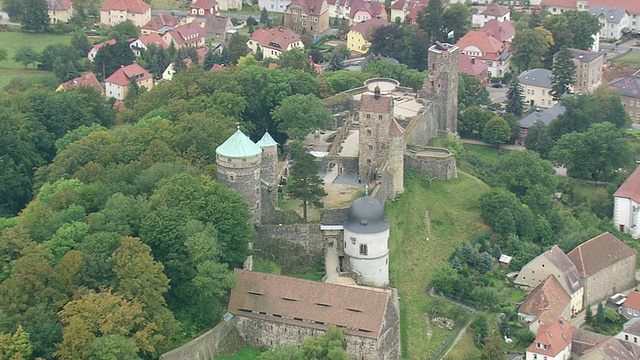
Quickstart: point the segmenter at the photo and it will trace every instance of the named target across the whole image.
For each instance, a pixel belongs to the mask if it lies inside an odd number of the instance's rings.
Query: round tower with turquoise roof
[[[272,138],[267,130],[263,136],[256,144],[262,148],[262,179],[264,183],[271,191],[271,195],[277,194],[277,166],[278,162],[277,151],[277,147],[278,143]]]
[[[262,173],[262,155],[263,149],[238,129],[235,133],[216,149],[217,177],[218,182],[222,183],[239,192],[242,197],[247,203],[252,216],[252,223],[259,223],[261,210],[261,192],[260,190]]]

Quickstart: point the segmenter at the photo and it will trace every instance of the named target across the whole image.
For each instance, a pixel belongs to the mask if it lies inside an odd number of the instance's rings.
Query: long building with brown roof
[[[530,330],[535,333],[541,324],[550,324],[557,319],[561,317],[568,318],[571,316],[571,298],[562,287],[557,278],[550,274],[544,281],[528,294],[524,301],[520,306],[518,310],[519,317],[528,325]]]
[[[105,25],[114,26],[129,19],[136,27],[141,27],[151,20],[151,6],[142,0],[108,0],[100,9],[100,22]]]

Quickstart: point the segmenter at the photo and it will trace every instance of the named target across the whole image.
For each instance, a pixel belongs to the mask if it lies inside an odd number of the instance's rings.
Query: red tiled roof
[[[462,73],[466,74],[470,76],[475,76],[480,74],[483,72],[488,70],[489,66],[485,62],[478,60],[472,61],[471,57],[465,54],[459,53],[458,73]]]
[[[143,34],[138,38],[145,46],[149,46],[151,44],[155,44],[159,47],[166,49],[169,47],[166,43],[158,33],[152,33],[148,34]]]
[[[540,319],[543,324],[550,324],[561,316],[571,303],[571,297],[564,289],[556,277],[552,275],[550,275],[533,290],[529,294],[519,308],[519,312],[529,314],[535,315]]]
[[[614,197],[628,198],[636,202],[640,202],[640,167],[637,167],[632,173],[618,189],[614,194]]]
[[[640,14],[640,1],[636,0],[588,0],[587,7],[595,6],[599,6],[613,8],[623,9],[632,14]]]
[[[152,7],[150,5],[141,0],[108,0],[99,10],[104,11],[118,10],[125,11],[133,13],[144,13]]]
[[[151,78],[152,76],[149,72],[136,63],[134,63],[127,66],[122,67],[117,70],[105,80],[105,82],[112,83],[121,86],[126,86],[130,83],[130,79],[136,77],[138,82],[145,79]]]
[[[142,29],[156,31],[160,30],[164,26],[174,27],[180,24],[180,22],[178,18],[170,14],[159,14],[153,18],[142,27]]]
[[[171,36],[178,46],[181,46],[185,44],[196,43],[200,38],[205,37],[204,29],[196,22],[192,22],[187,24],[176,27],[167,33]]]
[[[477,47],[484,54],[478,58],[499,61],[500,53],[506,49],[503,48],[506,46],[488,33],[483,31],[470,31],[456,43],[461,52],[465,50],[468,47],[472,46]]]
[[[206,55],[210,48],[208,47],[210,46],[204,46],[200,48],[199,47],[196,51],[198,56],[198,62],[201,66],[203,62]]]
[[[190,7],[192,9],[200,9],[209,10],[216,7],[219,3],[215,0],[197,0],[191,4]]]
[[[512,25],[510,21],[501,22],[494,18],[488,21],[480,30],[488,33],[499,41],[506,41],[511,38],[513,38],[515,34],[515,30]]]
[[[386,14],[386,10],[383,3],[363,0],[352,0],[350,3],[350,18],[353,19],[357,11],[364,11],[368,12],[371,16],[373,18],[381,17],[382,15]]]
[[[380,96],[376,99],[375,95],[371,94],[363,94],[361,98],[361,102],[360,111],[379,113],[383,113],[386,114],[391,112],[392,106],[392,98],[389,96]]]
[[[387,26],[391,24],[385,19],[377,18],[373,18],[362,22],[358,23],[352,26],[350,30],[360,33],[366,40],[370,36],[374,29],[380,26]]]
[[[411,4],[410,5],[409,10],[406,16],[405,17],[405,23],[416,24],[419,13],[425,8],[427,7],[427,3],[421,3],[417,1],[415,1]]]
[[[91,71],[89,73],[61,84],[60,87],[65,90],[76,88],[83,86],[87,86],[92,87],[101,92],[105,91],[104,90],[95,75]]]
[[[112,108],[115,109],[121,109],[125,108],[125,103],[121,100],[116,100],[113,105]]]
[[[296,5],[300,6],[305,14],[310,15],[320,15],[322,10],[322,5],[324,0],[293,0],[287,8],[291,5]]]
[[[282,51],[286,51],[291,44],[301,41],[300,35],[288,28],[281,26],[280,26],[269,29],[259,29],[255,30],[250,39],[259,43],[263,47],[276,49]]]
[[[541,3],[542,6],[554,7],[570,9],[577,9],[577,1],[575,0],[542,0]],[[610,0],[605,0],[610,3],[612,1]],[[611,7],[611,4],[607,6]]]
[[[501,17],[509,13],[510,9],[495,2],[491,4],[483,11],[479,14],[495,17]]]
[[[70,0],[48,0],[48,8],[49,10],[60,11],[65,11],[71,8],[72,4]]]
[[[109,45],[113,45],[117,42],[116,41],[115,39],[110,39],[110,40],[99,43],[92,46],[92,50],[97,51],[104,46]]]
[[[618,239],[609,232],[604,233],[585,242],[578,246],[570,252],[567,255],[576,266],[579,273],[582,278],[587,278],[597,273],[601,270],[621,260],[630,257],[638,252],[631,248]]]
[[[526,350],[533,353],[554,357],[571,344],[574,327],[570,322],[563,318],[561,318],[548,325],[544,324],[540,324],[534,341]],[[538,343],[546,346],[546,349],[537,346]]]
[[[225,69],[225,66],[223,65],[218,64],[214,64],[210,70],[210,71],[214,71],[223,70]]]
[[[631,291],[627,296],[627,299],[624,301],[623,306],[638,310],[640,310],[640,292],[635,291]]]

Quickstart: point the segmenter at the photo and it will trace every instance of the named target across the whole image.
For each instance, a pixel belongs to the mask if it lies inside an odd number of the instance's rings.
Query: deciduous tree
[[[546,54],[549,48],[548,42],[542,34],[534,29],[526,29],[516,33],[512,42],[512,50],[513,52],[512,65],[516,68],[518,73],[528,69],[542,67],[542,63],[543,55]]]
[[[25,66],[25,70],[29,65],[37,63],[39,60],[39,55],[35,52],[31,46],[27,45],[21,47],[17,49],[14,55],[13,60]]]
[[[488,121],[485,126],[483,130],[482,135],[483,140],[488,143],[493,144],[497,147],[501,144],[503,144],[510,138],[511,134],[511,129],[508,123],[502,118],[498,117],[494,117],[494,118]]]
[[[294,95],[284,99],[280,105],[273,110],[272,116],[278,127],[279,131],[285,133],[289,138],[301,140],[314,129],[323,129],[331,122],[331,112],[323,103],[320,99],[313,95],[308,95]]]
[[[555,141],[550,136],[548,131],[548,127],[542,122],[537,122],[527,130],[527,134],[525,140],[525,145],[526,149],[536,152],[543,158],[547,158],[553,147],[555,145]]]

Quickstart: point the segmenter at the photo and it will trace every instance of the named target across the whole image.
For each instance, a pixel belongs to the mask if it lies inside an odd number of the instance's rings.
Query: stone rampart
[[[424,175],[434,177],[439,180],[447,180],[457,178],[457,170],[455,158],[449,150],[442,148],[413,146],[406,151],[404,160],[405,166],[405,170],[412,170]]]
[[[282,267],[284,273],[303,272],[309,270],[315,269],[322,266],[324,255],[324,245],[323,236],[318,223],[301,223],[303,224],[279,225],[262,225],[256,226],[257,234],[257,239],[254,245],[254,249],[259,257],[275,262]]]

